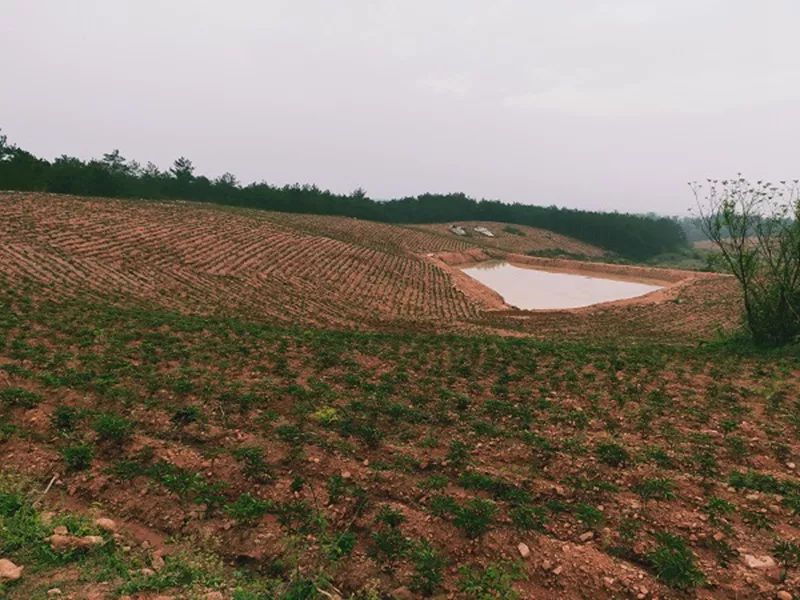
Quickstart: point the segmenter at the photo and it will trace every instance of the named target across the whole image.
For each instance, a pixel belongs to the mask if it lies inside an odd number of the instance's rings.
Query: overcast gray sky
[[[0,126],[16,144],[48,158],[67,152],[87,159],[118,147],[126,157],[167,166],[180,154],[190,157],[200,172],[214,176],[230,170],[245,182],[264,179],[272,183],[310,182],[343,193],[360,186],[377,199],[448,190],[507,201],[644,212],[681,213],[692,203],[686,187],[688,179],[744,173],[756,178],[800,177],[800,0],[397,0],[124,1],[0,0]]]

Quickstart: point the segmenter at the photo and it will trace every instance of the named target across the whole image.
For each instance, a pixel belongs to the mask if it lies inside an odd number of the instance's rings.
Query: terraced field
[[[515,315],[495,312],[463,277],[428,255],[475,257],[538,248],[595,256],[601,251],[580,242],[531,228],[519,227],[516,233],[503,232],[502,224],[485,224],[498,233],[497,239],[455,236],[442,225],[402,227],[347,218],[253,211],[177,202],[128,201],[19,193],[0,194],[0,271],[10,283],[32,286],[48,298],[82,297],[172,308],[202,314],[234,314],[274,322],[330,327],[399,329],[476,330],[523,332],[541,337],[623,335],[644,338],[674,339],[697,338],[734,325],[735,290],[724,278],[690,286],[674,297],[645,307],[626,305],[587,310]]]
[[[347,219],[306,217],[174,203],[132,202],[21,194],[0,195],[0,269],[8,278],[48,288],[57,298],[78,293],[95,298],[121,297],[205,313],[223,310],[285,322],[354,327],[404,321],[453,322],[477,316],[477,306],[452,285],[447,275],[414,253],[465,248],[463,243],[440,236]]]
[[[409,226],[415,229],[444,236],[458,237],[471,245],[502,250],[518,254],[540,253],[557,255],[561,254],[581,256],[592,258],[602,257],[605,253],[601,248],[549,231],[523,225],[511,225],[503,223],[484,221],[461,221],[451,224],[430,224]],[[463,238],[455,235],[449,231],[449,227],[454,224],[461,226],[467,235]],[[488,237],[475,231],[475,227],[487,228],[495,237]]]

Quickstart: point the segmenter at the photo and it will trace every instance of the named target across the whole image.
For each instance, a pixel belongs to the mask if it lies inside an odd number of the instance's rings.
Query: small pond
[[[487,261],[462,269],[466,274],[500,294],[503,298],[506,304],[522,309],[564,309],[581,307],[599,303],[636,297],[659,289],[663,286],[571,273],[555,272],[519,267],[503,261]]]

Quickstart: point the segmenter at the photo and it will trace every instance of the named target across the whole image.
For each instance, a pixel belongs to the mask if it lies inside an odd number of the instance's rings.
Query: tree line
[[[462,193],[442,194],[425,194],[386,201],[370,199],[361,188],[348,195],[336,194],[313,185],[272,185],[264,181],[243,185],[230,172],[214,179],[196,174],[192,162],[184,157],[178,158],[169,170],[162,170],[152,163],[144,164],[127,160],[117,150],[87,161],[63,154],[50,162],[8,142],[6,136],[0,134],[0,189],[47,192],[106,197],[160,199],[181,199],[276,211],[345,216],[390,223],[426,223],[471,220],[497,221],[543,228],[598,246],[624,257],[639,260],[686,247],[686,237],[680,225],[672,219],[640,215],[591,211],[473,199]]]

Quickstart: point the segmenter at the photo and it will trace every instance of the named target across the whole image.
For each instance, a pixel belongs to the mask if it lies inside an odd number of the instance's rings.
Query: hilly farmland
[[[796,475],[798,364],[790,352],[756,353],[718,341],[720,333],[737,327],[738,300],[732,280],[722,275],[604,263],[606,251],[547,231],[488,222],[462,222],[471,235],[455,235],[442,225],[398,226],[342,217],[282,213],[181,202],[121,200],[16,192],[0,195],[0,315],[0,446],[4,458],[0,483],[0,553],[23,573],[0,588],[11,598],[38,597],[54,587],[73,598],[565,598],[762,597],[797,586],[799,481]],[[531,267],[631,276],[661,282],[662,290],[646,297],[571,310],[523,311],[504,305],[502,298],[464,275],[458,267],[491,258],[513,260]],[[492,238],[474,234],[476,225],[497,233]]]

